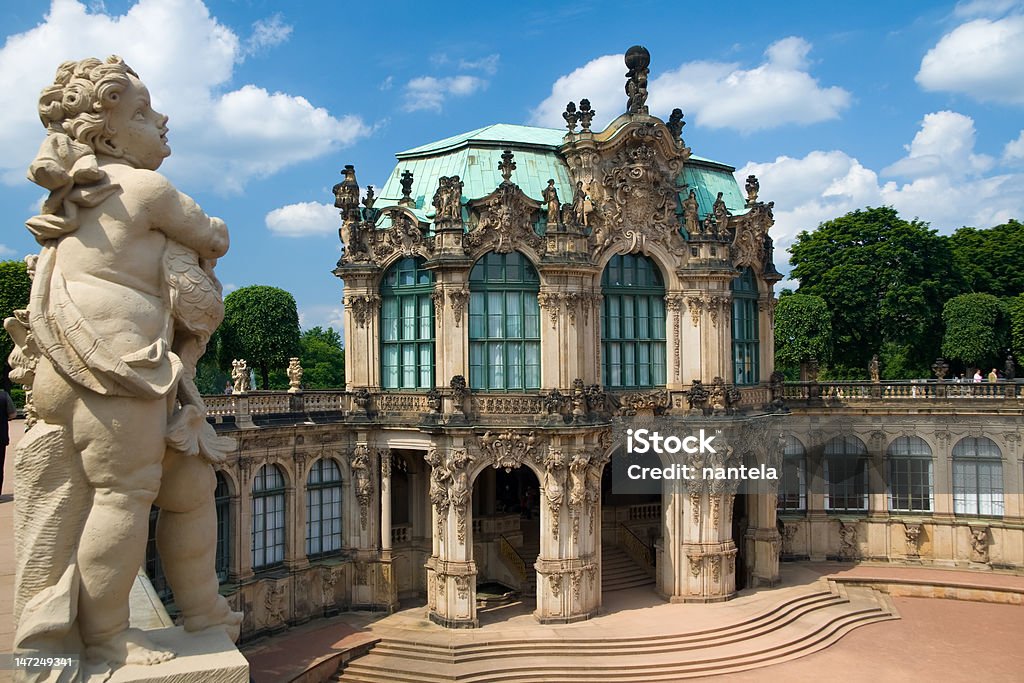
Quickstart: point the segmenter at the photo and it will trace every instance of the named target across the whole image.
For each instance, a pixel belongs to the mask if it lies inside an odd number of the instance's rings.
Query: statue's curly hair
[[[63,133],[96,151],[98,143],[105,143],[115,132],[109,127],[107,112],[118,105],[121,94],[129,85],[128,75],[138,76],[119,56],[110,56],[103,62],[95,58],[64,62],[58,69],[53,83],[41,92],[38,109],[42,123],[50,132]]]

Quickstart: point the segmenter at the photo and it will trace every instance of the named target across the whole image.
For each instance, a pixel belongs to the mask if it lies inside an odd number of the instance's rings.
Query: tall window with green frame
[[[614,388],[639,388],[661,386],[666,384],[666,360],[665,291],[661,273],[652,260],[642,255],[614,255],[607,265],[602,276],[603,311],[602,322],[602,373],[604,386]]]
[[[540,351],[539,276],[532,264],[519,252],[500,254],[491,252],[485,255],[474,266],[470,274],[469,328],[470,374],[470,387],[479,390],[527,390],[540,388]]]
[[[732,314],[732,336],[734,383],[738,385],[750,385],[759,383],[759,334],[758,311],[758,287],[756,278],[751,268],[744,268],[739,277],[735,278],[731,285],[733,299]]]
[[[387,389],[429,389],[434,387],[434,368],[435,346],[434,338],[433,273],[424,269],[422,259],[404,258],[391,266],[385,274],[381,288],[381,385]]]

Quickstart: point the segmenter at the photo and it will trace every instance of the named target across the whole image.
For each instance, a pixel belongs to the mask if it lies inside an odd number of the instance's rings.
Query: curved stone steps
[[[811,654],[832,644],[855,627],[896,617],[887,598],[868,588],[845,589],[830,582],[825,590],[798,596],[762,614],[734,624],[698,632],[619,638],[517,639],[449,645],[410,640],[385,638],[371,653],[350,663],[337,680],[352,683],[425,683],[439,681],[456,681],[468,683],[540,683],[546,681],[617,681],[654,682],[740,671],[769,665]]]
[[[580,657],[643,654],[655,652],[690,650],[706,647],[709,643],[726,644],[743,641],[782,627],[808,613],[829,605],[843,603],[845,599],[834,593],[817,593],[793,601],[784,609],[774,614],[710,631],[615,639],[521,640],[505,640],[496,642],[448,646],[431,643],[420,643],[385,639],[375,649],[373,654],[403,656],[411,659],[458,664],[496,657],[531,656],[542,650],[546,654]]]
[[[606,545],[602,548],[601,575],[602,592],[607,592],[654,585],[654,579],[623,550],[616,546]]]

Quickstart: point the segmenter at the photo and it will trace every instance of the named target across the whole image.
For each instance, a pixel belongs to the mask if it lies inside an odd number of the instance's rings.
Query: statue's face
[[[129,74],[130,86],[121,94],[121,103],[109,113],[109,126],[114,132],[111,141],[113,148],[121,151],[126,161],[139,168],[156,170],[170,153],[166,138],[168,117],[153,110],[148,89],[135,77]]]

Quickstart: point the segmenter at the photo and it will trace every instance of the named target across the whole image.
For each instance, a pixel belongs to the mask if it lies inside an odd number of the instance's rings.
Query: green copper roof
[[[503,181],[498,168],[504,148],[513,150],[516,167],[510,178],[531,198],[541,202],[548,179],[554,179],[561,202],[571,201],[573,187],[566,165],[555,151],[562,141],[562,134],[557,130],[497,124],[397,154],[399,161],[381,190],[378,208],[397,203],[401,196],[400,176],[406,170],[413,172],[412,198],[423,215],[433,215],[432,201],[439,177],[458,175],[464,184],[463,200],[472,200],[487,196]]]
[[[518,147],[534,146],[555,150],[563,143],[565,132],[560,130],[508,124],[494,124],[402,152],[396,155],[400,160],[409,157],[441,153],[462,146],[505,146],[510,145]]]
[[[494,124],[398,153],[398,163],[379,193],[376,208],[384,208],[398,203],[402,195],[400,180],[402,172],[407,170],[413,173],[412,197],[415,202],[414,214],[429,222],[435,213],[432,203],[439,177],[458,175],[464,184],[463,202],[481,198],[493,192],[503,180],[498,168],[503,150],[512,149],[516,165],[511,178],[529,198],[541,202],[548,178],[554,179],[560,201],[571,202],[573,186],[566,164],[557,151],[564,141],[564,130],[505,124]],[[721,191],[728,208],[735,216],[746,212],[745,199],[734,176],[732,167],[693,154],[685,165],[680,184],[680,202],[693,188],[696,192],[701,217],[711,212],[717,193]],[[464,220],[469,218],[464,207]]]
[[[690,160],[684,164],[683,181],[686,186],[679,193],[684,200],[692,188],[695,192],[699,207],[698,212],[701,217],[711,212],[718,192],[723,192],[723,199],[732,215],[739,215],[747,212],[744,195],[742,194],[731,168],[692,155]]]

